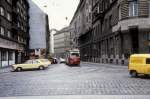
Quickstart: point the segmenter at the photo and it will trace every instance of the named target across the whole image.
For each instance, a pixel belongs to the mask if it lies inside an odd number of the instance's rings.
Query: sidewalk
[[[150,99],[150,96],[148,95],[67,95],[69,96],[65,95],[67,96],[27,96],[13,97],[0,97],[0,99]]]
[[[83,62],[81,63],[93,65],[102,66],[113,67],[117,67],[128,68],[128,66],[123,65],[119,65],[115,64],[117,65],[113,64],[107,64],[97,63],[89,62],[85,62],[81,61]]]
[[[11,72],[12,68],[11,70],[11,67],[3,67],[5,68],[0,68],[0,75],[2,73],[6,73]]]

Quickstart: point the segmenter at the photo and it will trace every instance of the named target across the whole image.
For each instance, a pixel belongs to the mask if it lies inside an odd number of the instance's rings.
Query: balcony
[[[97,11],[92,14],[96,17],[103,18],[104,16],[104,12],[102,11],[97,12],[99,11]]]
[[[103,18],[104,16],[104,10],[103,12],[102,7],[99,6],[101,5],[97,5],[95,8],[94,10],[93,8],[93,15],[96,19],[98,17],[99,18]]]
[[[100,10],[98,8],[94,10],[93,13],[93,19],[92,23],[96,22],[98,19],[103,19],[105,14],[104,11]]]

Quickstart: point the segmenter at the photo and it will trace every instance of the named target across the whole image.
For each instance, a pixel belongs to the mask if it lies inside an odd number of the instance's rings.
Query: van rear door
[[[145,61],[145,66],[143,67],[144,73],[145,74],[150,74],[150,58],[146,58]]]

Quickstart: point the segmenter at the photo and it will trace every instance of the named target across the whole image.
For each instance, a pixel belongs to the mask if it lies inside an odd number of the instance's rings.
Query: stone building
[[[89,57],[86,56],[90,56],[90,55],[91,39],[90,41],[92,33],[92,1],[90,0],[80,0],[80,2],[76,11],[73,18],[72,19],[71,24],[70,22],[71,34],[72,44],[72,48],[76,48],[80,49],[81,53],[81,57],[84,61],[85,60]]]
[[[28,21],[29,17],[28,13],[29,5],[27,0],[0,0],[0,67],[3,67],[17,63],[19,63],[25,60],[25,56],[27,56],[28,45],[29,37],[29,28]]]
[[[107,63],[122,64],[126,64],[128,63],[128,59],[130,54],[139,53],[148,53],[150,52],[149,45],[149,34],[150,30],[149,17],[149,13],[150,5],[148,0],[97,0],[97,2],[93,0],[93,40],[94,44],[92,45],[96,48],[93,51],[92,49],[93,53],[92,61],[96,62]]]
[[[56,34],[54,34],[54,53],[56,57],[60,57],[65,58],[65,54],[66,50],[70,50],[71,47],[70,42],[71,38],[70,40],[70,28],[68,27],[66,27],[62,29],[61,30],[56,32]]]
[[[119,61],[120,60],[115,60],[116,58],[120,59],[122,58],[122,54],[120,54],[120,41],[119,36],[120,38],[118,31],[115,33],[112,32],[112,27],[116,24],[118,23],[119,19],[119,11],[118,6],[119,8],[118,1],[119,0],[93,0],[92,11],[92,17],[93,15],[92,24],[93,28],[92,33],[92,53],[92,57],[90,57],[91,61],[96,62],[107,63],[111,63]]]
[[[105,63],[122,64],[126,64],[128,63],[128,59],[130,54],[139,53],[149,53],[150,51],[149,43],[150,37],[150,17],[149,19],[150,11],[150,1],[148,0],[92,0],[92,34],[87,37],[79,39],[79,41],[85,41],[86,43],[91,42],[89,50],[89,55],[85,53],[86,52],[81,50],[81,54],[82,60],[96,62]],[[86,33],[83,31],[81,31],[81,33]],[[83,9],[79,9],[80,12]],[[89,48],[85,48],[86,51]],[[82,44],[82,42],[79,43]]]
[[[79,40],[78,42],[79,35],[81,32],[82,25],[83,21],[82,23],[83,18],[83,14],[82,16],[83,12],[82,14],[83,10],[82,7],[84,3],[83,4],[83,0],[80,0],[80,2],[74,15],[70,23],[70,27],[71,37],[71,44],[72,46],[70,47],[74,48],[78,48],[79,46]]]

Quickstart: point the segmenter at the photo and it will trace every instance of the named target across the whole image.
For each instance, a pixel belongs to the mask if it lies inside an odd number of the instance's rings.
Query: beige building
[[[56,57],[64,57],[66,50],[69,50],[71,48],[70,43],[70,28],[68,27],[66,27],[61,30],[55,33],[57,34],[54,34],[54,53]]]

